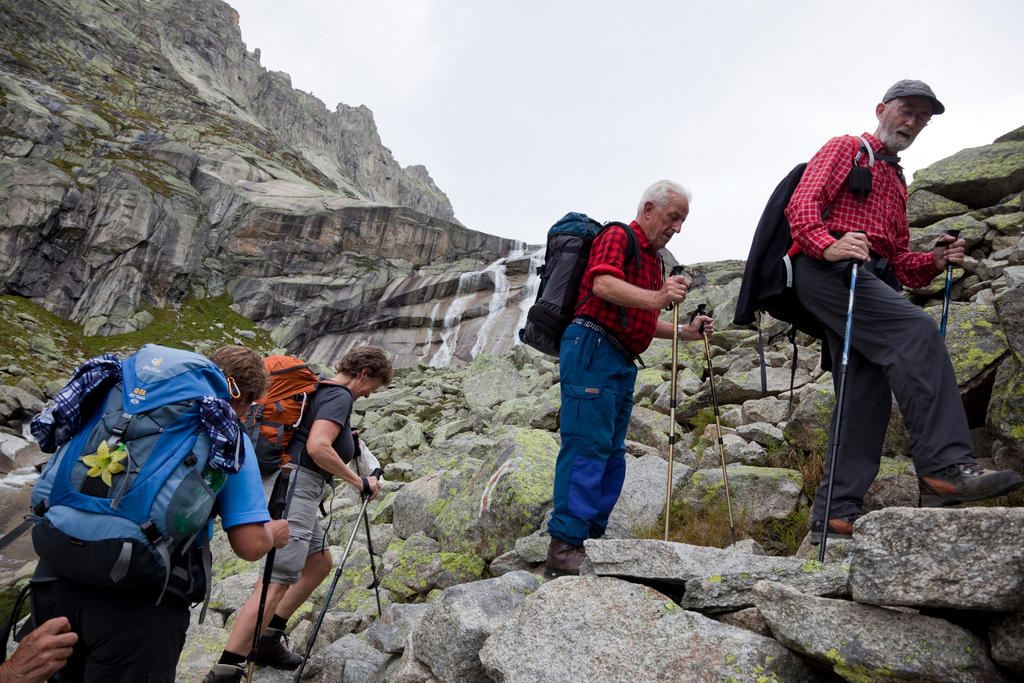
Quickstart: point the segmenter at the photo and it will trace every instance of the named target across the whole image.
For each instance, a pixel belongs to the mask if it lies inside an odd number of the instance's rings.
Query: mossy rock
[[[1024,189],[1024,140],[1011,140],[980,147],[965,149],[926,168],[915,172],[911,190],[927,190],[974,208],[986,207],[997,203],[1005,196]]]

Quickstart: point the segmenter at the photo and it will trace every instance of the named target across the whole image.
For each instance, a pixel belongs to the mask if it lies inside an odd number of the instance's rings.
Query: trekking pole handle
[[[679,265],[675,265],[671,270],[669,276],[670,277],[678,276],[683,274],[683,266]],[[666,308],[667,311],[672,311],[676,303],[670,302]]]
[[[958,229],[951,229],[946,231],[946,235],[953,237],[955,242],[959,236],[961,231]],[[945,244],[949,244],[952,242],[945,242],[940,238],[935,245],[936,247],[941,246]]]
[[[693,313],[690,318],[690,324],[696,319],[696,317],[706,315],[706,303],[700,303],[697,307]],[[701,336],[705,334],[705,324],[702,322],[700,329]]]

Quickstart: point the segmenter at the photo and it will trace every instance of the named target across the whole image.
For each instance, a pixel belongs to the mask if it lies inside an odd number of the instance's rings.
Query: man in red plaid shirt
[[[682,340],[702,340],[702,327],[709,335],[713,330],[713,319],[703,315],[674,331],[671,322],[658,320],[661,308],[684,301],[689,284],[682,275],[663,279],[659,252],[680,229],[689,212],[690,192],[674,182],[662,180],[649,187],[642,196],[635,219],[628,228],[636,234],[637,258],[627,257],[628,236],[622,226],[609,226],[594,241],[578,297],[576,316],[562,337],[559,356],[562,402],[560,429],[563,441],[556,463],[554,486],[554,509],[547,528],[551,537],[544,574],[548,578],[577,573],[585,555],[584,540],[602,536],[622,488],[625,472],[625,438],[633,405],[633,391],[637,371],[634,360],[649,346],[654,337],[671,339],[675,331]]]
[[[933,116],[945,111],[927,83],[902,79],[889,89],[876,107],[877,130],[860,136],[871,146],[871,155],[860,151],[857,137],[834,137],[810,160],[785,212],[793,234],[794,287],[801,303],[822,321],[834,368],[840,366],[849,294],[849,263],[853,258],[863,263],[857,276],[844,409],[829,520],[829,537],[850,537],[866,491],[878,473],[883,441],[891,410],[891,393],[895,394],[910,435],[910,455],[914,462],[923,506],[941,506],[999,496],[1024,485],[1017,472],[982,470],[974,461],[969,429],[952,366],[934,320],[899,294],[900,285],[925,286],[949,264],[963,263],[965,240],[948,236],[930,253],[909,252],[906,187],[896,154],[909,146]],[[834,464],[829,460],[813,505],[812,541],[818,543],[823,532],[828,476]],[[870,192],[865,196],[854,191],[851,168],[868,166],[872,155],[876,162],[870,168]],[[838,394],[838,375],[832,377]]]

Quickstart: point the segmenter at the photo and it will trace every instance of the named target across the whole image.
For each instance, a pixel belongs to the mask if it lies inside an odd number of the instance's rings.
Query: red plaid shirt
[[[889,264],[901,283],[911,287],[927,285],[938,274],[931,253],[909,252],[909,229],[906,210],[907,192],[896,168],[877,159],[872,169],[872,190],[863,201],[849,190],[846,179],[860,142],[853,136],[842,136],[831,139],[810,160],[785,212],[790,223],[794,247],[791,253],[803,252],[820,259],[825,248],[836,241],[829,231],[847,232],[863,230],[869,239],[872,250],[881,256],[889,259]],[[876,153],[883,149],[881,141],[865,132],[863,137]],[[868,155],[863,153],[857,165],[868,166]],[[826,220],[821,219],[822,212],[831,205],[831,211]]]
[[[592,295],[594,281],[597,275],[608,274],[644,289],[657,290],[663,286],[663,279],[661,262],[655,249],[635,220],[630,225],[637,237],[639,268],[635,259],[625,262],[628,241],[624,229],[618,226],[612,226],[604,230],[593,243],[588,263],[577,300],[584,302],[576,309],[576,315],[583,315],[591,317],[607,329],[632,352],[639,355],[647,349],[653,339],[660,311],[656,309],[623,308],[626,314],[626,326],[622,324],[619,306]]]

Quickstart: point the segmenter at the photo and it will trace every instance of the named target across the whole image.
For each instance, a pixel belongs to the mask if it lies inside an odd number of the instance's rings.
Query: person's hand
[[[962,238],[956,238],[947,234],[940,238],[940,243],[934,250],[932,254],[935,265],[940,270],[944,270],[948,264],[962,264],[965,256],[966,241]]]
[[[380,489],[380,483],[377,477],[372,475],[367,477],[361,478],[360,483],[357,487],[361,494],[363,493],[362,479],[366,480],[370,489],[370,492],[368,496],[368,500],[373,500],[376,496]]]
[[[73,647],[79,636],[71,631],[68,619],[62,616],[50,619],[36,628],[23,638],[9,660],[0,665],[0,683],[42,683],[64,666],[72,653]]]
[[[838,240],[829,245],[823,252],[822,256],[827,261],[834,262],[849,259],[854,259],[865,261],[870,257],[870,242],[866,234],[859,232],[847,232]]]
[[[701,340],[704,334],[709,336],[713,333],[714,323],[711,317],[704,315],[697,315],[690,323],[680,326],[680,339],[687,341],[692,341]]]
[[[681,303],[685,298],[690,285],[688,280],[681,275],[667,277],[662,288],[658,291],[659,309],[664,309],[671,303]]]
[[[289,526],[286,519],[280,519],[276,520],[272,520],[266,523],[265,527],[271,535],[272,541],[273,548],[281,548],[285,546],[289,540],[290,532]]]

